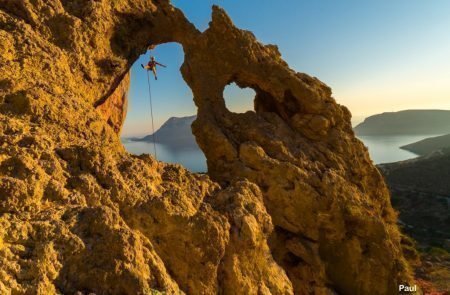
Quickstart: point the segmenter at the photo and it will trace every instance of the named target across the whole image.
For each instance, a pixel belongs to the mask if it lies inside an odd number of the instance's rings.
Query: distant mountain
[[[448,135],[439,136],[435,137],[427,138],[423,140],[413,143],[400,147],[401,148],[412,152],[418,155],[424,155],[446,148],[450,148],[450,134],[446,134]]]
[[[406,111],[393,112],[389,112],[371,116],[367,118],[361,123],[357,125],[354,129],[357,135],[392,135],[437,134],[446,134],[450,133],[450,111],[446,110],[404,110]]]
[[[191,126],[192,123],[196,118],[195,114],[194,116],[182,117],[171,117],[155,132],[155,136],[149,135],[139,139],[134,138],[133,141],[140,141],[153,142],[153,138],[155,138],[155,142],[165,144],[175,148],[178,147],[198,147],[195,138],[192,133]]]

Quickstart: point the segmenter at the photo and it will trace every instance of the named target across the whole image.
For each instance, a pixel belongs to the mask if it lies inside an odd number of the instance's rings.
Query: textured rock
[[[237,29],[222,10],[214,7],[211,27],[202,34],[166,1],[0,0],[0,293],[39,293],[149,294],[157,292],[199,294],[333,294],[394,294],[398,283],[410,280],[386,186],[363,146],[352,134],[349,111],[335,103],[328,87],[315,78],[290,70],[274,46],[263,46],[248,32]],[[208,160],[209,175],[193,174],[179,166],[160,163],[148,156],[132,156],[125,151],[117,135],[125,117],[127,74],[131,65],[148,46],[177,41],[186,51],[182,74],[194,93],[198,114],[193,131]],[[256,89],[255,112],[234,115],[226,109],[222,93],[225,85],[234,81],[241,86]]]
[[[399,233],[395,224],[396,216],[390,205],[388,190],[378,170],[372,165],[365,148],[354,136],[351,128],[349,111],[335,102],[328,87],[316,79],[289,69],[274,46],[261,46],[252,34],[235,28],[223,11],[215,9],[210,27],[200,38],[195,47],[185,47],[187,57],[182,69],[183,75],[193,91],[198,111],[197,119],[194,123],[193,130],[199,144],[207,157],[209,173],[213,179],[225,185],[231,184],[240,179],[246,179],[258,185],[262,191],[265,205],[275,225],[275,232],[271,239],[271,245],[274,258],[286,271],[293,284],[295,292],[299,294],[324,293],[329,286],[343,294],[393,293],[407,270],[401,254]],[[240,114],[231,113],[224,107],[223,88],[232,81],[243,87],[251,87],[256,91],[255,112]]]
[[[128,91],[130,83],[130,75],[128,72],[119,85],[114,91],[104,102],[100,102],[96,105],[96,109],[99,110],[102,115],[109,125],[114,129],[116,133],[120,133],[122,127],[126,117],[128,102]]]

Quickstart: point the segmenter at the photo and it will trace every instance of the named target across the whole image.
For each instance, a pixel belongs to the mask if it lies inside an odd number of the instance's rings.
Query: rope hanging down
[[[156,141],[156,139],[154,127],[154,121],[152,103],[151,87],[149,71],[147,71],[148,85],[149,95],[150,107],[152,126],[152,139],[154,147],[154,154],[157,161]]]

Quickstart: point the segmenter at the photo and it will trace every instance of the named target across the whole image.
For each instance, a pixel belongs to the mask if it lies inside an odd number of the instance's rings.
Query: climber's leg
[[[154,75],[156,81],[157,80],[156,67],[154,67],[153,66],[152,71]]]

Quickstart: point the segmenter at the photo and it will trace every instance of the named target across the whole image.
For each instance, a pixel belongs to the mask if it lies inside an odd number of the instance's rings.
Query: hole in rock
[[[233,82],[225,87],[223,95],[227,109],[232,112],[237,113],[244,113],[248,111],[254,111],[254,99],[256,94],[254,90],[248,87],[244,88],[240,88],[237,84]]]
[[[154,49],[143,54],[133,65],[131,69],[131,78],[128,99],[129,97],[128,109],[121,136],[125,148],[131,153],[139,155],[144,153],[155,155],[155,145],[157,159],[164,162],[180,164],[192,172],[206,172],[206,159],[196,142],[191,130],[191,125],[195,118],[197,109],[193,101],[193,93],[183,79],[180,70],[184,57],[182,46],[176,43],[166,43],[158,46]],[[154,56],[156,61],[167,67],[157,66],[157,80],[155,80],[153,73],[142,68],[140,64],[147,65],[151,56]],[[155,132],[153,137],[152,119],[150,105],[148,78],[147,73],[150,78],[150,88],[153,113],[154,130]]]

